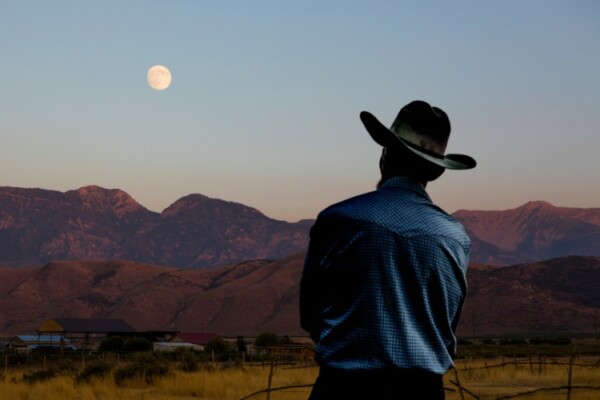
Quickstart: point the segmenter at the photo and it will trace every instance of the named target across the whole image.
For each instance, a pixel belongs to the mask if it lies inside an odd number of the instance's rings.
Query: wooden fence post
[[[272,351],[271,353],[271,359],[270,370],[268,378],[267,392],[266,400],[270,400],[271,396],[270,397],[271,392],[272,382],[274,367],[274,357]]]
[[[464,397],[462,386],[459,379],[458,372],[455,368],[454,370],[455,376],[457,387],[458,387],[461,400],[465,400]]]
[[[575,355],[573,354],[570,359],[569,366],[568,376],[567,393],[567,400],[571,400],[572,382],[572,374],[573,366]]]

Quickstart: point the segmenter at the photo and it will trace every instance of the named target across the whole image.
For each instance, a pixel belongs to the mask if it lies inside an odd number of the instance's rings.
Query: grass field
[[[454,392],[447,392],[447,399],[461,399],[460,389],[452,382],[456,382],[456,372],[462,387],[483,399],[537,399],[552,400],[556,399],[587,400],[600,399],[600,358],[596,357],[582,358],[538,358],[530,357],[509,359],[503,358],[480,360],[459,360],[456,364],[456,371],[450,371],[446,376],[446,387],[454,389]],[[463,390],[464,399],[475,398]],[[570,394],[568,389],[569,383],[571,387]],[[569,372],[571,377],[569,381]]]
[[[171,372],[166,376],[158,378],[150,385],[142,379],[133,379],[120,387],[115,384],[112,375],[99,379],[92,379],[89,383],[79,384],[70,376],[60,376],[44,381],[29,384],[21,380],[22,372],[6,376],[0,383],[0,399],[13,400],[159,400],[174,399],[239,400],[254,392],[266,389],[269,379],[270,367],[233,368],[213,370],[204,370],[188,373],[179,371]],[[276,369],[272,377],[272,387],[312,384],[319,370],[314,367],[297,369]],[[307,399],[310,388],[301,388],[271,393],[271,399]],[[265,399],[265,394],[252,397],[256,399]]]
[[[141,377],[132,378],[119,385],[114,384],[114,371],[102,378],[93,378],[85,383],[78,383],[73,375],[63,374],[44,380],[28,383],[22,378],[33,368],[12,368],[4,372],[0,384],[0,399],[13,400],[183,400],[199,399],[208,400],[239,400],[267,388],[271,377],[271,388],[312,384],[318,373],[318,367],[296,368],[276,365],[273,370],[268,365],[222,368],[203,368],[194,372],[185,372],[174,369],[164,376],[158,377],[149,383]],[[595,356],[586,358],[506,358],[461,360],[456,363],[456,370],[452,370],[444,377],[448,400],[475,399],[474,395],[481,399],[525,399],[564,400],[569,395],[571,400],[583,400],[600,399],[600,358]],[[269,397],[273,400],[306,400],[311,387],[301,387],[272,392]],[[267,394],[263,392],[248,399],[267,399]],[[570,395],[567,388],[571,368],[571,390]]]

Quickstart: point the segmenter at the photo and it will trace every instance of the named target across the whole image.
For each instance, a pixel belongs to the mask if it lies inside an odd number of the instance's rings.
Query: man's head
[[[431,106],[423,101],[413,101],[401,109],[389,130],[370,113],[365,111],[361,112],[360,117],[365,127],[373,139],[384,148],[380,162],[380,167],[383,179],[396,175],[412,176],[424,182],[435,180],[447,169],[470,169],[476,167],[476,161],[469,156],[458,154],[444,154],[450,134],[450,122],[445,112],[439,108]]]

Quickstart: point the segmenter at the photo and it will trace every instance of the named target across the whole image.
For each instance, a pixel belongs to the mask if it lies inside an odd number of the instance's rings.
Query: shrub
[[[229,350],[229,345],[222,339],[218,337],[216,337],[212,339],[205,345],[204,350],[208,354],[212,353],[217,354],[223,354],[228,352]]]
[[[193,372],[198,370],[198,358],[196,354],[190,351],[185,351],[187,352],[182,352],[181,357],[182,357],[180,365],[181,370],[187,372]]]
[[[114,380],[117,385],[123,385],[132,380],[142,378],[146,383],[151,384],[153,383],[155,378],[165,376],[168,372],[168,366],[163,362],[154,357],[152,354],[144,354],[135,358],[133,362],[116,370],[114,376]]]
[[[119,336],[112,336],[106,339],[105,339],[99,344],[98,348],[98,352],[120,353],[122,350],[125,342],[123,338]]]
[[[255,346],[258,347],[268,347],[276,345],[280,343],[280,339],[279,338],[276,334],[268,332],[264,332],[266,333],[261,333],[255,340]]]
[[[138,337],[129,339],[123,344],[122,349],[123,352],[127,353],[148,352],[152,350],[152,343],[146,339],[142,338],[136,338]]]
[[[23,381],[29,384],[31,384],[48,380],[57,376],[57,370],[53,368],[48,368],[44,370],[39,370],[23,374]]]
[[[56,364],[57,372],[59,374],[75,376],[78,373],[77,368],[73,359],[71,358],[60,358]]]
[[[549,338],[547,341],[548,344],[553,345],[562,346],[571,344],[572,340],[568,337],[556,337],[554,338]]]
[[[87,366],[85,368],[77,377],[77,382],[89,382],[93,378],[103,378],[107,376],[111,371],[112,367],[110,363],[102,361],[98,361]]]

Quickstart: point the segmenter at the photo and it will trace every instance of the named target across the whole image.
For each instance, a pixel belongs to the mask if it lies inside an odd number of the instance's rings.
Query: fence
[[[600,370],[600,358],[592,363],[587,363],[575,362],[580,358],[576,355],[572,355],[567,362],[560,361],[554,358],[540,357],[530,357],[526,359],[519,359],[515,358],[509,361],[502,360],[501,362],[489,365],[485,362],[483,366],[477,366],[469,365],[466,361],[462,368],[455,368],[453,373],[455,378],[448,381],[457,388],[461,400],[468,398],[480,399],[481,397],[465,387],[463,383],[459,380],[459,375],[463,374],[468,376],[473,374],[476,371],[486,371],[486,373],[495,369],[503,369],[507,367],[512,367],[516,368],[523,367],[528,368],[531,374],[540,376],[543,375],[549,366],[557,366],[565,368],[566,380],[565,384],[558,386],[542,387],[521,392],[497,396],[494,400],[501,400],[516,399],[520,397],[526,397],[537,393],[566,392],[566,399],[571,400],[573,391],[577,390],[600,391],[600,385],[573,385],[573,375],[575,368]],[[600,373],[599,373],[597,382],[600,383]]]
[[[460,375],[470,375],[476,370],[488,372],[495,369],[503,369],[509,367],[519,368],[523,366],[527,367],[532,375],[543,375],[549,366],[558,366],[565,367],[566,379],[566,384],[561,386],[543,387],[516,393],[501,395],[486,394],[485,398],[499,400],[507,400],[527,397],[539,393],[566,392],[566,399],[571,400],[573,392],[577,390],[598,391],[600,396],[600,385],[573,385],[573,373],[575,368],[587,368],[600,370],[600,358],[594,363],[580,363],[575,361],[579,358],[573,354],[567,363],[553,358],[542,357],[522,359],[515,358],[509,361],[502,360],[498,363],[488,365],[485,361],[483,366],[476,366],[465,364],[462,368],[457,367],[450,371],[448,382],[454,387],[444,387],[447,392],[457,394],[461,400],[472,399],[480,400],[484,396],[476,394],[474,389],[469,389],[461,380]],[[305,384],[275,387],[270,386],[275,368],[279,364],[274,356],[271,360],[269,377],[266,388],[252,393],[239,400],[247,400],[264,394],[267,400],[270,400],[270,393],[292,389],[310,389],[313,384]]]
[[[535,356],[524,358],[498,358],[493,360],[477,359],[459,360],[455,369],[449,372],[446,378],[446,391],[451,399],[488,399],[503,400],[520,399],[536,394],[565,394],[564,398],[571,400],[575,391],[587,391],[600,394],[600,357],[581,358],[573,354],[571,357],[559,358]],[[280,386],[273,386],[273,376],[289,369],[314,368],[315,365],[311,357],[296,349],[270,349],[264,358],[251,361],[240,357],[241,361],[216,362],[214,356],[207,356],[205,361],[208,368],[260,367],[268,371],[268,378],[265,378],[265,388],[245,395],[239,400],[264,399],[270,400],[273,393],[294,390],[305,391],[307,397],[313,382],[300,382],[296,385]],[[127,356],[82,353],[64,354],[34,354],[0,353],[0,359],[4,364],[4,376],[12,366],[19,368],[20,362],[45,368],[46,365],[69,359],[74,366],[83,370],[87,364],[99,360],[111,361],[113,365],[128,361]],[[491,382],[498,376],[502,376],[517,370],[523,375],[540,377],[552,376],[555,381],[551,384],[543,383],[525,390],[514,390],[510,393],[501,394],[482,389],[477,383],[487,378]],[[599,379],[582,384],[581,375],[587,370]]]

